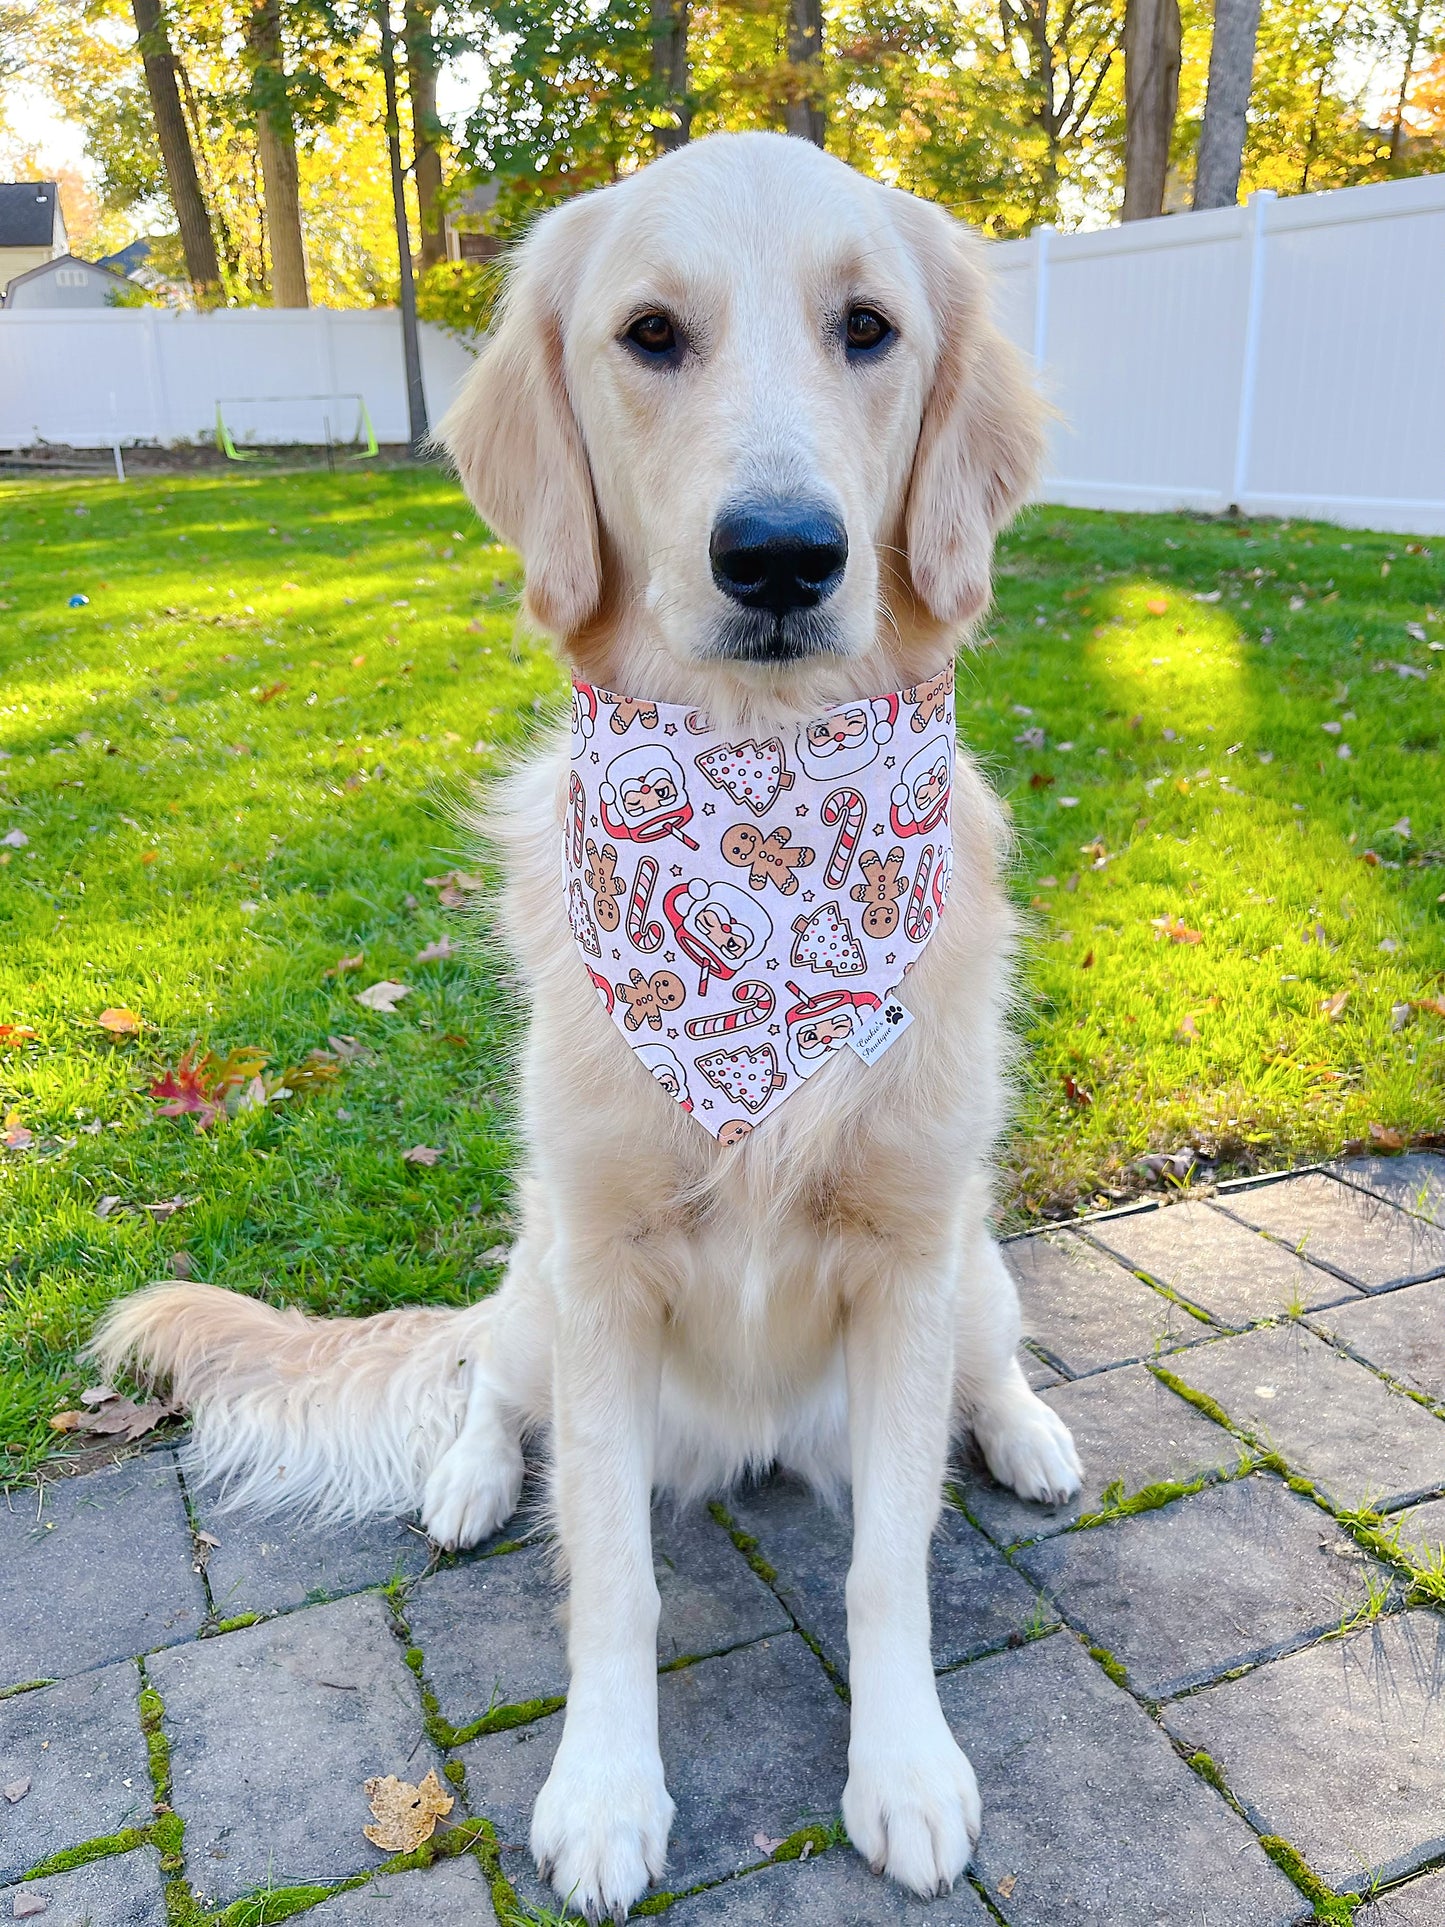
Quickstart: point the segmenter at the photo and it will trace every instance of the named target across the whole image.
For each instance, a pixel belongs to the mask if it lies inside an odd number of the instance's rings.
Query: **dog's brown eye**
[[[893,337],[894,330],[885,318],[877,311],[869,307],[855,306],[849,310],[844,328],[848,349],[865,352],[878,349]]]
[[[649,313],[636,320],[627,331],[625,338],[648,355],[661,356],[674,353],[678,345],[676,330],[671,321],[662,313]]]

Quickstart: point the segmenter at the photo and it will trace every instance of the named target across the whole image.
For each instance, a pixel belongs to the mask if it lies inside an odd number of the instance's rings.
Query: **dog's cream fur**
[[[926,1895],[964,1869],[980,1819],[974,1775],[942,1718],[931,1667],[926,1565],[952,1431],[970,1429],[995,1475],[1030,1499],[1061,1500],[1080,1479],[1071,1439],[1019,1371],[1017,1297],[987,1229],[990,1149],[1001,1121],[1011,923],[997,872],[1006,837],[998,805],[965,755],[953,791],[955,867],[946,913],[905,989],[914,1027],[873,1069],[845,1053],[742,1144],[721,1148],[642,1071],[599,1006],[569,931],[558,865],[568,753],[556,740],[508,782],[492,814],[509,879],[499,915],[531,1003],[521,1087],[527,1153],[518,1241],[498,1295],[468,1310],[318,1322],[203,1285],[158,1287],[119,1306],[95,1342],[99,1359],[166,1373],[195,1416],[194,1460],[238,1498],[344,1516],[417,1505],[441,1545],[474,1544],[515,1508],[529,1429],[551,1432],[558,1525],[570,1579],[570,1691],[562,1740],[533,1818],[532,1851],[560,1892],[591,1913],[623,1912],[662,1871],[672,1809],[659,1759],[650,1495],[660,1486],[695,1495],[778,1461],[826,1487],[851,1480],[855,1547],[846,1585],[853,1724],[843,1811],[852,1840],[872,1864]],[[906,687],[939,670],[987,599],[992,538],[1027,489],[1039,452],[1038,409],[1013,352],[988,320],[979,249],[942,211],[865,180],[801,142],[758,134],[706,140],[544,218],[520,251],[498,328],[443,432],[485,520],[524,553],[530,608],[589,680],[630,694],[704,706],[719,723],[773,732],[836,702]],[[825,654],[779,665],[739,665],[711,654],[724,604],[708,571],[708,533],[722,504],[747,490],[823,495],[843,513],[851,551]],[[620,338],[637,314],[665,308],[692,344],[681,367],[645,366]],[[842,354],[837,322],[853,302],[878,307],[899,329],[889,353],[861,367]]]

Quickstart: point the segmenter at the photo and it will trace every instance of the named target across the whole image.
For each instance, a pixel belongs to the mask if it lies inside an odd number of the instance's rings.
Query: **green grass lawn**
[[[460,1301],[491,1286],[510,1231],[506,1048],[516,1009],[482,958],[417,958],[461,918],[426,880],[475,863],[453,824],[466,787],[529,738],[564,686],[544,646],[516,635],[517,568],[435,472],[373,471],[0,486],[0,1026],[0,1119],[0,1425],[14,1472],[52,1447],[47,1417],[80,1388],[72,1354],[111,1297],[176,1269],[320,1310],[362,1314],[407,1300]],[[1439,1130],[1445,1115],[1445,923],[1445,547],[1313,527],[1035,511],[1004,544],[991,642],[962,665],[960,728],[1010,799],[1020,838],[1015,890],[1031,926],[1020,1009],[1022,1094],[1002,1191],[1010,1223],[1124,1187],[1140,1153],[1194,1142],[1232,1165],[1287,1164],[1385,1129],[1406,1139]],[[245,1108],[198,1134],[192,1117],[160,1118],[148,1086],[190,1047],[265,1052],[273,1079],[337,1037],[353,1040],[329,1083]],[[385,977],[414,986],[392,1015],[359,1007],[354,992]],[[96,1021],[117,1006],[137,1014],[139,1033],[113,1037]],[[442,1153],[431,1166],[403,1161],[419,1144]]]

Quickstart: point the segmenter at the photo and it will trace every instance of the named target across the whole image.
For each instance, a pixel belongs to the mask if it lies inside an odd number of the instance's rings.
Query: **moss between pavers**
[[[761,1554],[758,1540],[738,1526],[721,1503],[712,1501],[707,1508],[712,1519],[726,1531],[755,1574],[770,1587],[776,1586],[778,1573]]]
[[[1230,1419],[1222,1407],[1208,1395],[1193,1388],[1162,1364],[1146,1361],[1147,1367],[1153,1375],[1175,1393],[1234,1436],[1242,1436],[1240,1429]]]
[[[20,1695],[56,1684],[54,1679],[36,1679],[0,1689],[0,1703]]]
[[[1261,1835],[1260,1845],[1271,1860],[1310,1902],[1316,1919],[1349,1927],[1353,1921],[1355,1907],[1363,1903],[1359,1900],[1337,1894],[1317,1876],[1294,1847],[1280,1836]]]
[[[1086,1649],[1089,1655],[1115,1684],[1125,1690],[1129,1690],[1128,1674],[1122,1662],[1105,1647],[1089,1644]]]
[[[171,1789],[171,1768],[169,1742],[163,1728],[164,1704],[159,1694],[146,1680],[139,1696],[140,1725],[146,1741],[152,1784],[157,1805],[169,1805]],[[144,1665],[141,1661],[142,1677],[145,1681]]]
[[[846,1704],[851,1701],[847,1680],[838,1671],[812,1632],[802,1624],[777,1592],[778,1573],[763,1556],[756,1538],[738,1526],[721,1502],[711,1502],[708,1507],[709,1514],[729,1535],[738,1551],[743,1555],[754,1574],[773,1591],[792,1622],[794,1631],[801,1637],[823,1669],[835,1692]]]
[[[1205,1750],[1197,1750],[1186,1756],[1187,1764],[1203,1779],[1225,1798],[1230,1799],[1230,1794],[1221,1772],[1211,1756]]]
[[[152,1839],[153,1829],[145,1828],[125,1828],[109,1836],[100,1836],[70,1849],[58,1852],[20,1876],[23,1882],[52,1877],[98,1860],[128,1853]]]
[[[201,1927],[273,1927],[339,1894],[364,1887],[378,1876],[389,1876],[419,1870],[472,1851],[486,1867],[481,1850],[485,1836],[492,1836],[489,1823],[478,1817],[441,1830],[414,1852],[392,1856],[376,1867],[336,1882],[273,1888],[237,1899],[212,1916],[198,1911],[193,1919]],[[189,1916],[179,1923],[173,1915],[170,1927],[193,1927]],[[513,1917],[519,1926],[523,1919],[512,1896]]]
[[[1208,1473],[1189,1481],[1157,1481],[1126,1495],[1122,1480],[1112,1481],[1101,1493],[1099,1510],[1081,1515],[1067,1530],[1073,1532],[1161,1508],[1183,1497],[1192,1495],[1215,1483],[1239,1476],[1253,1465],[1253,1460],[1245,1460],[1235,1473]]]

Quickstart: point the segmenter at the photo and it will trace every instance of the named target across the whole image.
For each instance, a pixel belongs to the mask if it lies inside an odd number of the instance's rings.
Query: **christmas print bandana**
[[[631,700],[579,682],[573,686],[571,775],[564,838],[564,875],[570,925],[600,1000],[644,1067],[683,1108],[723,1144],[743,1138],[870,1024],[933,933],[946,897],[951,869],[950,796],[956,747],[952,665],[927,683],[884,697],[848,704],[795,728],[729,740],[697,709]]]

